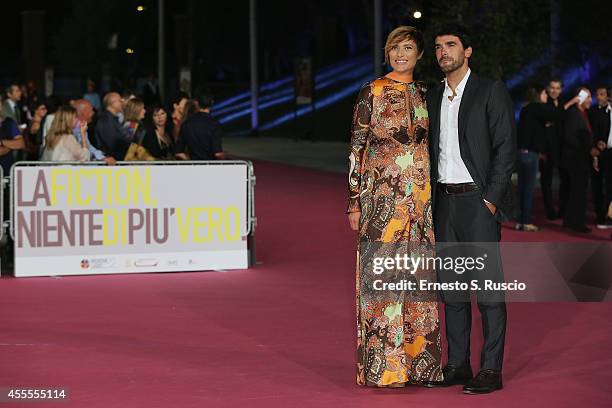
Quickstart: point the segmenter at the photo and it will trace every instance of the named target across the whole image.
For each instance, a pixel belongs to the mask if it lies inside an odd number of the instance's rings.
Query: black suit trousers
[[[541,190],[545,209],[547,216],[550,217],[556,215],[556,211],[553,200],[552,183],[553,185],[553,172],[555,167],[549,158],[549,160],[539,160],[540,178]]]
[[[609,206],[612,199],[612,149],[605,149],[599,157],[599,171],[592,170],[591,182],[594,207],[597,219],[597,223],[601,223],[605,222]]]
[[[569,197],[565,211],[563,224],[565,227],[576,228],[586,228],[587,199],[588,193],[589,178],[591,171],[588,166],[583,165],[570,169],[568,169],[570,182],[569,189]]]
[[[504,281],[499,248],[499,243],[501,236],[501,225],[486,206],[480,190],[457,194],[448,194],[438,186],[434,217],[435,235],[440,249],[437,255],[444,258],[449,255],[460,257],[472,257],[482,254],[482,250],[475,247],[486,245],[488,257],[485,270],[486,278],[498,282]],[[482,369],[502,370],[507,315],[505,303],[499,293],[494,297],[489,297],[482,291],[477,291],[477,301],[482,320],[484,342],[480,364]],[[442,292],[445,308],[446,331],[448,344],[448,364],[461,365],[470,364],[470,339],[472,314],[469,291],[459,297],[456,293]],[[438,279],[442,282],[450,280],[450,275],[441,276],[438,270]],[[469,243],[482,243],[473,245],[471,250]],[[451,243],[461,243],[455,246]]]

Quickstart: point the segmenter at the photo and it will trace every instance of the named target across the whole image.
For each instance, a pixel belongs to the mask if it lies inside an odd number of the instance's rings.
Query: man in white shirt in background
[[[598,86],[596,89],[596,96],[597,104],[591,107],[588,112],[589,120],[591,124],[593,133],[594,147],[601,153],[595,158],[591,181],[593,201],[595,207],[597,228],[602,229],[612,228],[612,221],[607,216],[608,211],[612,198],[612,107],[608,99],[608,89],[604,86]]]

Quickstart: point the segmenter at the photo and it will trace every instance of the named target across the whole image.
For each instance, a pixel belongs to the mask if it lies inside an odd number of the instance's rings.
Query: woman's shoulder
[[[73,133],[66,133],[59,136],[58,147],[59,145],[74,144],[78,144],[78,142],[76,138]]]
[[[428,89],[426,82],[418,80],[408,83],[395,80],[386,76],[381,77],[377,78],[368,82],[364,84],[362,88],[368,87],[375,88],[381,88],[385,86],[398,84],[402,84],[407,86],[411,86],[415,87],[419,91],[425,93]]]

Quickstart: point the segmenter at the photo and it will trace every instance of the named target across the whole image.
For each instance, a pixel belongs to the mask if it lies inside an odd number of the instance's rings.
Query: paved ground
[[[292,139],[265,137],[226,137],[223,142],[225,151],[232,156],[244,158],[263,160],[329,171],[346,173],[348,166],[348,143],[338,142],[327,142],[296,141]]]

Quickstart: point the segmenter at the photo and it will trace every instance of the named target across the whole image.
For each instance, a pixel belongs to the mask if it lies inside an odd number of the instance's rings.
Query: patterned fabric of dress
[[[420,255],[433,256],[434,236],[432,216],[428,145],[428,116],[425,102],[424,87],[421,83],[405,83],[382,77],[367,84],[361,89],[354,110],[351,138],[348,213],[361,211],[359,227],[359,248],[357,256],[356,288],[357,294],[357,381],[358,385],[387,386],[442,380],[440,367],[441,345],[437,302],[431,298],[426,301],[415,301],[407,291],[373,290],[373,282],[383,275],[374,275],[371,266],[372,254],[384,253],[393,258],[396,244],[410,244],[412,248],[429,251]],[[417,270],[415,276],[432,271]]]

